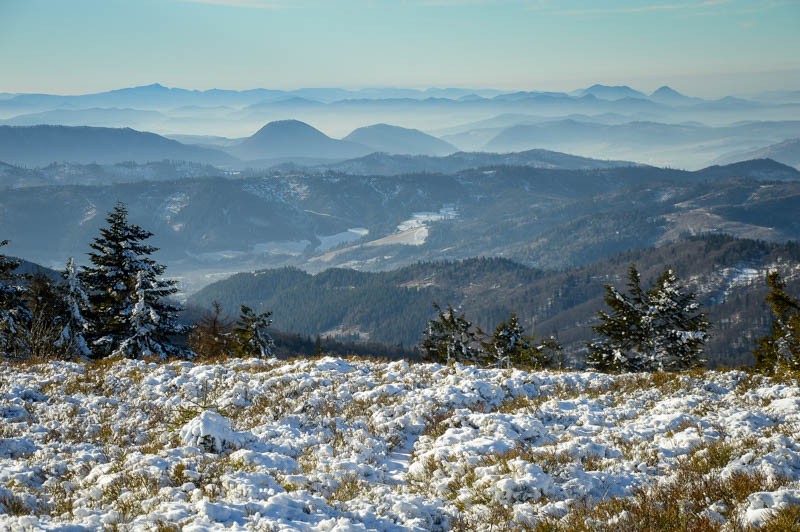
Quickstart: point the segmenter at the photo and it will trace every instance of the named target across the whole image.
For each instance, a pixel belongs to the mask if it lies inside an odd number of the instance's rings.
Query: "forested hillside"
[[[393,344],[416,345],[427,322],[434,314],[432,303],[452,304],[487,332],[515,311],[525,327],[541,335],[556,334],[568,353],[577,353],[592,336],[597,310],[601,308],[604,283],[624,288],[627,267],[636,262],[647,284],[667,267],[674,269],[692,290],[697,291],[713,325],[706,353],[712,365],[750,363],[755,338],[764,334],[770,322],[769,311],[763,300],[767,292],[766,274],[769,269],[780,270],[795,293],[800,290],[800,244],[777,244],[720,236],[703,236],[648,250],[631,251],[579,268],[562,271],[536,270],[505,259],[480,259],[418,264],[389,272],[372,273],[333,269],[314,275],[292,268],[238,274],[209,286],[188,299],[191,306],[210,308],[212,301],[219,301],[225,310],[234,315],[240,304],[274,312],[275,325],[278,329],[310,335],[324,334]]]
[[[203,284],[204,272],[230,273],[282,266],[296,266],[312,272],[339,266],[364,270],[389,270],[421,261],[454,260],[483,256],[502,256],[536,268],[559,269],[581,266],[626,250],[654,246],[695,234],[719,232],[739,237],[778,241],[800,238],[800,226],[794,214],[800,207],[800,172],[770,161],[754,161],[747,164],[689,172],[648,167],[631,167],[573,170],[505,166],[466,170],[453,175],[415,174],[396,176],[357,176],[334,173],[273,174],[239,179],[202,178],[92,186],[48,186],[4,190],[0,200],[0,226],[11,243],[8,252],[46,265],[61,264],[66,256],[83,257],[86,243],[101,223],[98,214],[110,210],[119,199],[128,206],[132,221],[153,231],[159,259],[169,263],[172,273]]]

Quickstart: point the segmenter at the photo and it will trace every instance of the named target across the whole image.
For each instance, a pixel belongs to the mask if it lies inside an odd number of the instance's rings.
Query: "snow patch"
[[[327,251],[338,246],[358,240],[369,234],[369,230],[365,228],[351,228],[346,231],[332,235],[324,236],[317,236],[321,243],[316,249],[320,251]]]
[[[180,436],[183,445],[198,447],[207,452],[220,453],[226,450],[231,450],[239,447],[245,439],[244,435],[234,432],[231,428],[230,421],[216,412],[210,411],[205,411],[181,427]]]

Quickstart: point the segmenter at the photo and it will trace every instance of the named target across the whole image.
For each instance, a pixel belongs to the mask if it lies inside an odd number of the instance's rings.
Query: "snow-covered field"
[[[93,365],[58,362],[40,365],[0,365],[0,529],[63,529],[209,530],[223,528],[266,530],[530,530],[633,530],[743,528],[769,523],[773,530],[790,529],[800,516],[800,389],[795,380],[776,381],[739,372],[607,376],[594,373],[527,372],[429,364],[385,363],[325,358],[287,361],[233,360],[217,365],[123,361]]]

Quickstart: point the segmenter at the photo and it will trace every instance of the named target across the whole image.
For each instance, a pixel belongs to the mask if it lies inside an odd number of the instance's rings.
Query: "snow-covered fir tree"
[[[679,371],[694,367],[702,363],[700,359],[705,341],[707,340],[709,323],[701,311],[695,295],[680,284],[677,275],[669,268],[661,274],[647,294],[647,305],[644,319],[650,332],[644,339],[646,347],[645,352],[647,356],[644,361],[645,370],[658,370]]]
[[[709,325],[705,315],[701,312],[695,295],[680,284],[678,278],[672,270],[668,269],[661,274],[651,289],[646,292],[641,288],[641,277],[634,264],[629,269],[628,295],[607,284],[605,301],[612,312],[599,311],[600,324],[592,328],[601,337],[589,344],[586,362],[589,367],[603,371],[645,371],[684,370],[699,364]]]
[[[91,351],[86,340],[86,336],[89,332],[90,325],[84,314],[89,307],[89,300],[84,290],[72,257],[67,262],[65,270],[62,275],[64,279],[64,302],[66,309],[63,326],[61,330],[60,336],[55,345],[63,350],[67,356],[90,357]]]
[[[530,344],[525,334],[525,330],[520,323],[515,313],[511,313],[508,319],[497,326],[492,337],[485,347],[491,362],[499,368],[509,368],[516,364],[522,362],[523,354],[531,348]]]
[[[27,349],[21,332],[30,318],[30,314],[24,304],[25,289],[20,282],[20,276],[14,273],[20,262],[0,254],[0,356],[16,358],[24,358],[27,354]],[[8,240],[2,240],[0,244],[0,249],[8,244]]]
[[[800,369],[800,301],[787,293],[786,284],[777,271],[768,273],[767,280],[770,291],[766,299],[773,315],[773,320],[770,334],[760,338],[754,353],[756,360],[756,368],[767,373],[772,373],[783,366],[793,369]]]
[[[160,356],[178,355],[182,352],[171,343],[170,336],[185,333],[185,328],[177,323],[177,314],[182,308],[166,302],[166,298],[177,291],[174,281],[161,278],[166,266],[157,263],[150,256],[157,249],[144,243],[153,234],[127,221],[128,211],[122,203],[118,203],[107,217],[107,227],[101,228],[100,235],[89,245],[94,251],[89,253],[91,265],[85,268],[81,275],[81,279],[86,287],[91,307],[92,351],[95,357],[124,354],[131,357],[146,356],[151,353]],[[142,320],[146,320],[147,341],[143,344],[138,342],[143,340]],[[137,352],[133,346],[149,345],[145,351]]]
[[[156,356],[164,360],[174,353],[174,348],[164,336],[161,322],[162,316],[155,307],[152,298],[148,297],[149,291],[158,288],[144,270],[140,270],[137,274],[132,297],[134,303],[125,320],[128,327],[128,334],[121,339],[117,348],[112,352],[112,356],[128,358],[139,358]]]
[[[611,285],[606,285],[604,300],[611,312],[600,310],[598,314],[601,323],[592,329],[600,337],[588,345],[589,352],[586,356],[586,362],[589,367],[602,371],[615,372],[625,370],[635,371],[643,369],[640,364],[639,346],[650,332],[642,328],[647,325],[642,318],[645,312],[644,293],[641,287],[641,277],[635,265],[631,265],[628,274],[628,294],[624,294]]]
[[[435,303],[434,308],[438,314],[437,318],[430,320],[421,343],[422,351],[427,359],[433,361],[447,363],[458,361],[478,362],[481,357],[481,352],[476,347],[477,341],[477,334],[472,329],[472,324],[465,319],[464,315],[457,315],[450,304],[444,311]]]
[[[257,314],[249,307],[241,305],[241,314],[233,330],[233,334],[235,338],[235,351],[238,356],[268,358],[272,356],[272,350],[274,347],[274,342],[272,338],[268,333],[266,329],[273,322],[270,318],[272,312]]]

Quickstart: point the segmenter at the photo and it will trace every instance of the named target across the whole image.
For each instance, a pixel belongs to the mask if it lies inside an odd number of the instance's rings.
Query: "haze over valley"
[[[800,36],[800,2],[780,0],[142,0],[1,0],[0,5],[0,464],[0,530],[214,530],[351,531],[770,532],[800,530]]]
[[[723,95],[712,100],[687,96],[665,86],[648,94],[626,86],[595,85],[566,92],[520,91],[487,91],[464,89],[434,89],[422,90],[376,89],[355,91],[336,89],[302,89],[290,91],[259,89],[240,91],[220,90],[194,91],[155,84],[101,93],[71,96],[36,94],[7,95],[0,102],[0,124],[12,126],[56,125],[126,128],[157,133],[193,146],[196,152],[181,155],[165,148],[164,157],[194,160],[214,158],[210,152],[201,152],[200,147],[234,156],[227,165],[264,167],[283,160],[340,160],[377,151],[405,155],[444,155],[457,151],[513,152],[541,148],[589,157],[623,159],[662,166],[698,169],[720,159],[744,160],[747,153],[800,137],[800,97],[791,91],[784,94],[760,93],[744,98]],[[3,161],[39,165],[45,160],[20,152],[16,161],[11,154],[3,154]],[[780,162],[792,160],[791,151],[775,153]],[[303,121],[318,131],[290,127],[297,121]],[[280,128],[280,137],[288,137],[282,144],[269,136]],[[52,161],[70,154],[51,152]],[[79,162],[90,154],[73,153]],[[132,151],[128,157],[135,161],[140,155]]]

